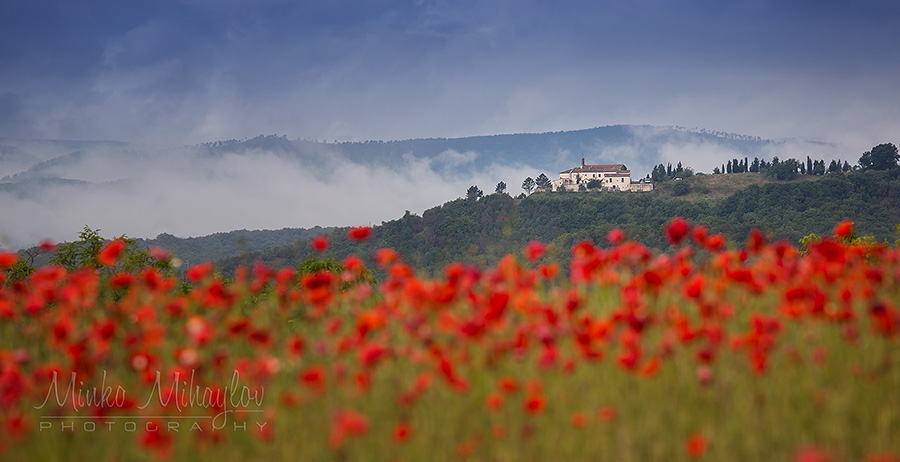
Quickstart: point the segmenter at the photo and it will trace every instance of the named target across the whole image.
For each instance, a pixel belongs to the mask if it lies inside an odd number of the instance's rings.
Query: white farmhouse
[[[559,178],[552,182],[554,190],[564,189],[568,191],[577,191],[581,185],[587,186],[591,180],[598,180],[602,189],[607,190],[630,191],[649,191],[653,189],[653,185],[647,178],[632,182],[630,171],[626,169],[625,164],[585,164],[585,159],[581,158],[581,167],[576,167],[559,173]]]

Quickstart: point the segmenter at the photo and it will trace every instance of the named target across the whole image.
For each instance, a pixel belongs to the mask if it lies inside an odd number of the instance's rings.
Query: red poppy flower
[[[694,458],[701,457],[706,451],[708,443],[704,435],[698,433],[690,436],[686,441],[685,446],[685,450],[688,456]]]
[[[358,356],[359,362],[365,367],[372,368],[382,359],[389,355],[390,351],[388,348],[380,345],[369,345],[359,351]]]
[[[390,248],[383,248],[375,251],[375,260],[377,265],[382,268],[386,268],[398,260],[399,256],[396,251]]]
[[[606,422],[611,421],[615,419],[617,414],[616,410],[613,406],[609,405],[601,408],[597,411],[597,420],[601,422]]]
[[[545,244],[539,241],[535,240],[528,243],[525,248],[524,251],[526,258],[532,262],[534,262],[541,258],[545,253],[546,248]]]
[[[28,422],[24,415],[18,412],[15,412],[7,417],[5,427],[7,434],[13,437],[20,437],[24,436],[28,433],[29,427]]]
[[[314,366],[300,372],[299,379],[307,385],[317,389],[321,389],[324,387],[325,379],[325,370],[320,366]]]
[[[145,424],[139,440],[140,445],[144,447],[155,451],[162,458],[166,458],[171,450],[173,442],[173,437],[166,429],[166,423],[155,420],[148,420]]]
[[[684,292],[685,296],[695,299],[700,299],[702,295],[705,285],[705,278],[703,274],[697,274],[691,277],[691,278],[684,287]]]
[[[708,233],[709,231],[707,227],[703,225],[698,225],[694,227],[692,235],[694,242],[699,245],[704,245],[708,237]]]
[[[331,433],[329,437],[329,445],[333,448],[337,449],[341,446],[345,436],[359,436],[363,435],[368,431],[369,425],[369,421],[367,417],[351,409],[337,411],[333,419]]]
[[[106,244],[97,255],[97,259],[100,264],[104,266],[114,266],[122,252],[125,250],[125,243],[120,239],[116,239]]]
[[[135,280],[134,276],[129,273],[120,272],[115,274],[110,281],[110,285],[115,288],[126,288],[133,284]]]
[[[640,371],[640,375],[645,378],[649,378],[654,376],[659,371],[661,363],[658,357],[654,356],[645,362],[642,366]]]
[[[542,277],[546,280],[551,280],[555,279],[558,275],[560,271],[560,267],[558,263],[552,263],[548,264],[543,264],[539,266],[539,271]]]
[[[538,393],[533,393],[526,398],[524,404],[524,408],[527,413],[533,415],[538,415],[542,413],[546,406],[546,400],[542,394]]]
[[[691,229],[691,227],[688,221],[680,217],[674,217],[667,225],[665,229],[665,235],[668,242],[673,245],[679,245],[689,233]]]
[[[712,252],[717,252],[724,248],[726,243],[725,237],[721,233],[717,233],[705,239],[704,245],[706,249]]]
[[[342,266],[348,270],[353,274],[362,274],[365,270],[365,265],[362,259],[355,255],[351,254],[345,258],[342,262]]]
[[[508,376],[504,376],[499,379],[498,384],[499,389],[506,393],[513,393],[517,391],[519,387],[517,381],[513,378]]]
[[[499,409],[503,404],[503,399],[501,395],[497,393],[493,392],[486,397],[485,404],[488,409],[493,411]]]
[[[847,220],[843,220],[835,226],[833,232],[834,236],[840,238],[845,239],[849,238],[854,234],[855,226],[853,221]]]
[[[188,336],[194,343],[202,345],[210,340],[214,332],[212,326],[208,323],[204,317],[197,315],[192,315],[187,321],[185,325],[186,332]]]
[[[288,340],[288,351],[291,356],[299,356],[303,353],[305,346],[305,342],[303,338],[299,336],[295,336]]]
[[[149,254],[152,258],[158,261],[166,261],[171,257],[171,253],[167,250],[161,247],[157,246],[153,246],[148,249]]]
[[[829,462],[832,460],[828,452],[820,448],[809,446],[811,447],[802,447],[796,450],[794,458],[795,462]]]
[[[185,275],[186,279],[190,282],[196,283],[201,281],[211,274],[213,270],[213,262],[206,262],[204,263],[198,264],[191,267],[187,270]]]
[[[617,245],[622,242],[625,238],[625,232],[621,229],[617,227],[614,227],[607,233],[606,238],[609,243],[613,245]]]
[[[468,389],[468,383],[456,375],[455,369],[452,363],[442,356],[439,361],[439,368],[442,374],[448,383],[459,390],[464,391]]]
[[[570,420],[573,427],[578,428],[583,428],[588,424],[588,420],[585,414],[581,412],[573,413]]]
[[[393,434],[393,439],[399,443],[403,443],[407,441],[411,435],[412,431],[410,425],[406,422],[400,422],[394,427]]]
[[[748,249],[754,252],[758,252],[766,245],[766,241],[764,235],[759,229],[753,228],[748,236],[746,245],[747,249]]]
[[[66,340],[71,332],[74,330],[74,322],[67,316],[63,315],[57,322],[53,324],[53,335],[56,340],[61,342]]]
[[[372,231],[371,227],[351,227],[348,232],[348,238],[355,241],[364,241],[368,239],[371,235]]]
[[[312,239],[310,242],[311,247],[317,252],[322,253],[326,251],[328,247],[329,243],[328,237],[324,235],[319,235]]]

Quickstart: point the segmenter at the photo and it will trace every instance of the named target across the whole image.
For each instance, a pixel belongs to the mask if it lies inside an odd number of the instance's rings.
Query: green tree
[[[105,245],[110,241],[100,236],[100,229],[95,230],[87,226],[79,233],[79,240],[58,244],[55,253],[48,263],[62,266],[70,270],[87,267],[98,269],[105,274],[112,274],[121,271],[135,273],[145,268],[150,267],[157,269],[168,275],[175,274],[171,259],[159,259],[152,256],[148,250],[138,248],[136,239],[123,235],[115,239],[123,241],[124,248],[114,267],[104,267],[98,259],[98,255]]]
[[[312,274],[322,271],[329,271],[336,274],[344,272],[346,268],[339,262],[335,261],[333,257],[329,257],[323,260],[315,257],[309,257],[300,264],[297,269],[299,275]]]
[[[588,181],[586,186],[588,190],[594,189],[598,189],[602,188],[602,182],[598,179],[592,179]]]
[[[663,182],[667,179],[665,166],[662,164],[658,164],[652,169],[651,176],[652,181],[655,183]]]
[[[497,185],[495,189],[495,193],[500,194],[505,194],[507,186],[505,182],[501,181]]]
[[[17,260],[15,264],[5,272],[8,280],[13,281],[22,280],[27,278],[35,271],[34,264],[34,260],[39,252],[39,248],[31,248],[31,249],[20,251],[17,256]]]
[[[522,188],[527,194],[531,194],[531,193],[534,189],[536,185],[536,182],[529,176],[523,181]]]
[[[323,271],[327,271],[337,275],[343,274],[347,269],[339,262],[335,261],[333,257],[329,257],[323,260],[315,257],[307,257],[297,268],[299,276],[310,274],[314,274]],[[345,290],[358,284],[363,283],[376,284],[379,282],[373,270],[366,269],[355,278],[349,280],[342,277],[341,286],[341,290]]]
[[[874,147],[871,151],[865,152],[858,161],[861,168],[865,170],[871,169],[874,170],[885,170],[898,167],[898,162],[900,162],[900,155],[896,146],[891,143],[884,143]]]
[[[468,188],[467,193],[467,199],[472,200],[477,200],[483,197],[483,191],[476,186],[477,185],[473,185]]]
[[[781,180],[791,180],[796,179],[801,163],[795,159],[791,158],[781,162],[777,162],[777,158],[773,159],[773,164],[769,172],[770,175],[776,179]]]
[[[839,173],[841,172],[841,168],[840,163],[835,160],[832,160],[828,167],[827,172],[830,173]]]
[[[536,187],[540,189],[549,190],[552,188],[552,183],[547,176],[542,172],[535,181]]]
[[[826,169],[824,160],[818,160],[814,162],[813,174],[818,175],[820,176],[825,174],[826,173]]]

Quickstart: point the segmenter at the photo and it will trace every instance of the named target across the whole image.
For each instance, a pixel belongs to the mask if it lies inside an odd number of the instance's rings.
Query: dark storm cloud
[[[900,3],[893,0],[826,1],[600,0],[561,1],[513,0],[378,0],[374,1],[202,0],[115,1],[11,0],[0,3],[0,137],[17,138],[121,140],[166,147],[276,133],[297,139],[332,140],[398,139],[567,130],[615,124],[643,124],[705,128],[772,138],[792,137],[820,139],[830,144],[797,143],[795,153],[831,147],[814,157],[836,156],[849,159],[881,142],[896,142],[900,125],[900,33]],[[482,153],[451,152],[418,169],[418,180],[410,180],[401,172],[379,172],[380,183],[360,182],[367,187],[387,183],[384,193],[362,199],[318,177],[313,184],[328,189],[334,204],[311,204],[295,198],[266,199],[307,178],[304,168],[284,167],[291,174],[243,203],[227,191],[280,172],[278,161],[262,156],[265,169],[249,171],[243,181],[201,182],[200,193],[182,173],[203,170],[151,169],[157,176],[139,181],[133,195],[120,188],[115,199],[127,210],[153,210],[140,197],[159,197],[173,213],[151,213],[118,221],[91,202],[105,196],[95,190],[77,194],[42,195],[41,206],[16,210],[31,219],[20,222],[17,237],[82,226],[81,217],[96,217],[90,224],[139,235],[122,227],[139,221],[141,230],[195,233],[241,227],[348,224],[352,218],[391,218],[404,208],[420,209],[456,196],[477,179],[442,178],[440,163],[464,162]],[[735,154],[715,144],[662,146],[661,157],[707,170]],[[182,196],[216,199],[202,191],[214,191],[249,210],[228,220],[219,215],[191,221],[192,212],[178,205]],[[516,172],[495,172],[477,177],[486,191],[501,178],[512,186],[524,172],[539,172],[543,166],[512,166]],[[286,223],[281,207],[304,209],[305,216]],[[4,153],[7,165],[23,166],[30,157]],[[616,156],[640,155],[626,147],[603,154],[612,162]],[[58,210],[71,197],[83,198],[84,206]],[[351,163],[344,168],[363,179],[366,171]],[[369,205],[367,199],[390,205],[392,212]],[[82,163],[102,172],[106,163]],[[404,198],[407,194],[423,200],[413,203]],[[178,162],[163,156],[155,163]],[[271,209],[250,204],[275,203]]]
[[[278,132],[300,137],[353,139],[459,135],[574,128],[624,122],[703,126],[771,136],[825,136],[858,118],[867,105],[873,115],[844,130],[846,137],[875,135],[877,120],[896,120],[898,113],[883,103],[899,91],[887,81],[900,67],[900,48],[894,28],[900,9],[894,1],[676,2],[663,0],[579,2],[499,1],[349,1],[323,2],[186,0],[150,2],[12,2],[0,7],[0,56],[7,65],[0,72],[0,81],[8,92],[21,95],[24,110],[36,115],[35,130],[47,137],[107,138],[186,142]],[[4,122],[0,133],[11,137],[22,128]],[[824,111],[833,115],[832,122],[811,120]],[[780,113],[786,117],[777,127],[768,122]]]

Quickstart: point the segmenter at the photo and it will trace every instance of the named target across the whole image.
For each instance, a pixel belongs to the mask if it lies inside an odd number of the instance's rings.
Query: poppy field
[[[582,242],[567,250],[537,242],[485,269],[454,262],[435,278],[419,275],[391,248],[341,261],[341,270],[307,272],[258,264],[238,270],[234,278],[220,278],[211,263],[192,266],[178,279],[151,267],[130,273],[43,266],[25,279],[0,282],[0,460],[185,460],[434,461],[663,460],[834,462],[843,461],[900,462],[900,248],[856,238],[852,222],[839,222],[831,235],[798,245],[771,241],[755,230],[742,242],[731,242],[704,227],[675,217],[661,230],[671,245],[667,253],[654,252],[614,228],[603,243]],[[114,267],[124,245],[113,239],[96,256],[101,265]],[[0,251],[0,269],[13,267],[17,255]],[[369,238],[369,228],[352,228],[347,236],[357,241]],[[326,256],[329,238],[322,236],[309,243]]]

